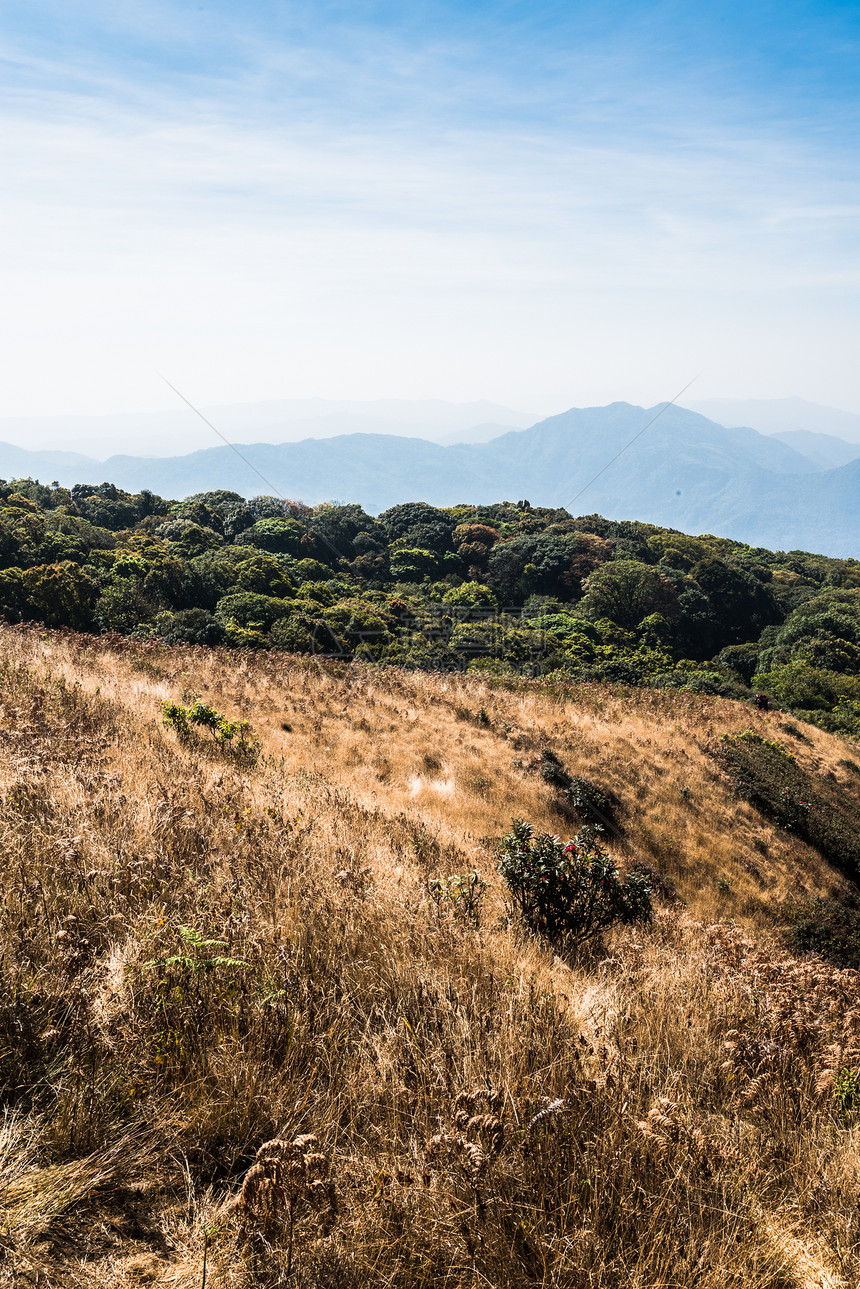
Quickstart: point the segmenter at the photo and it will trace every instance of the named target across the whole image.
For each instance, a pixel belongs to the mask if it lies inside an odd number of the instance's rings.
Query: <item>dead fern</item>
[[[431,1171],[446,1168],[470,1183],[479,1217],[483,1216],[484,1202],[481,1189],[490,1161],[502,1152],[505,1142],[504,1124],[499,1117],[502,1108],[503,1094],[499,1089],[488,1088],[460,1092],[453,1100],[450,1114],[451,1126],[432,1137],[427,1143],[425,1150],[425,1182],[429,1184]]]
[[[276,1138],[261,1144],[254,1162],[245,1177],[240,1192],[222,1211],[223,1216],[238,1214],[241,1220],[240,1236],[246,1237],[256,1230],[268,1240],[276,1239],[286,1227],[288,1246],[287,1275],[291,1275],[295,1221],[302,1204],[322,1213],[321,1232],[327,1235],[337,1218],[337,1200],[335,1187],[330,1175],[332,1161],[319,1147],[318,1138],[313,1134],[305,1134],[288,1141]]]

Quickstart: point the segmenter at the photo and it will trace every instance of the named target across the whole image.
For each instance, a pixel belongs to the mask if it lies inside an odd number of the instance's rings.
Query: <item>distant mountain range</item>
[[[746,400],[719,398],[689,402],[687,406],[722,425],[751,427],[764,434],[781,435],[787,432],[810,432],[817,435],[834,436],[847,442],[860,445],[860,416],[849,412],[792,397],[785,399],[760,400],[752,399]]]
[[[485,401],[454,403],[439,399],[412,400],[384,399],[365,401],[306,399],[284,400],[200,407],[201,414],[232,443],[284,443],[356,433],[369,433],[417,437],[440,443],[482,442],[514,428],[526,428],[534,423],[537,416]],[[189,407],[182,406],[176,398],[177,407],[167,411],[87,416],[49,416],[0,419],[0,441],[27,444],[30,449],[55,452],[59,445],[74,444],[77,450],[102,460],[109,451],[152,457],[185,453],[217,445],[217,434]]]
[[[789,430],[770,436],[787,444],[808,458],[821,469],[825,470],[844,465],[860,457],[860,443],[851,443],[832,435],[802,430]]]
[[[101,462],[67,453],[33,452],[0,444],[0,474],[7,478],[25,475],[66,483],[111,481],[134,492],[144,487],[170,498],[223,487],[248,495],[271,492],[313,503],[323,500],[359,501],[374,514],[395,503],[421,499],[438,505],[528,498],[533,504],[563,506],[577,514],[599,512],[610,518],[635,518],[691,532],[709,532],[776,549],[805,549],[833,555],[860,557],[860,459],[827,470],[781,437],[763,435],[750,428],[729,429],[685,408],[668,407],[645,433],[639,433],[659,408],[647,409],[618,402],[605,407],[574,409],[519,431],[506,432],[487,443],[441,445],[420,439],[378,434],[353,434],[294,443],[241,445],[241,458],[226,445],[168,459],[118,455]]]

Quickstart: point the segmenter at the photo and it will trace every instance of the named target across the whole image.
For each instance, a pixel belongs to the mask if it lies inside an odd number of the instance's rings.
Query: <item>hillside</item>
[[[316,1285],[676,1286],[680,1289],[849,1289],[860,1276],[857,973],[789,950],[788,929],[823,928],[825,907],[850,921],[854,887],[819,851],[741,796],[724,751],[805,779],[830,820],[860,815],[860,765],[841,739],[717,696],[370,668],[273,653],[192,648],[8,626],[1,628],[0,827],[4,846],[0,1071],[4,1092],[1,1200],[5,1262],[17,1283],[86,1286]],[[494,845],[515,814],[566,836],[578,826],[546,767],[548,752],[611,799],[614,824],[607,841],[624,870],[644,865],[657,901],[653,924],[618,930],[580,958],[524,934],[506,914]],[[261,1143],[311,1133],[284,1153],[283,1207],[243,1222],[239,1189]],[[243,752],[208,735],[182,739],[162,723],[163,704],[198,696],[226,716],[251,722]],[[489,886],[473,918],[447,879],[474,870]]]
[[[515,676],[554,675],[562,682],[614,682],[746,698],[763,689],[776,704],[829,731],[860,738],[860,562],[799,551],[774,551],[705,534],[699,537],[637,521],[611,521],[596,513],[575,518],[563,508],[533,506],[526,500],[440,509],[419,501],[396,505],[375,518],[355,504],[307,506],[264,495],[246,501],[235,491],[210,491],[174,503],[149,493],[128,494],[110,484],[62,489],[22,480],[0,486],[0,615],[7,619],[160,641],[274,650],[447,672],[475,670]]]
[[[612,520],[635,514],[641,521],[783,549],[812,549],[836,556],[856,556],[860,550],[860,511],[856,461],[822,472],[820,463],[776,438],[748,429],[727,429],[689,410],[669,406],[641,437],[637,437],[659,408],[646,409],[616,402],[606,407],[574,409],[528,428],[500,434],[488,442],[442,444],[388,434],[348,434],[299,442],[244,444],[241,459],[226,445],[174,457],[113,456],[102,462],[61,461],[56,455],[0,447],[0,474],[58,480],[63,485],[107,480],[132,492],[144,489],[175,497],[228,488],[249,497],[265,489],[312,504],[339,499],[352,499],[373,513],[414,499],[451,507],[467,498],[474,504],[489,504],[499,497],[538,499],[542,505],[598,511]]]

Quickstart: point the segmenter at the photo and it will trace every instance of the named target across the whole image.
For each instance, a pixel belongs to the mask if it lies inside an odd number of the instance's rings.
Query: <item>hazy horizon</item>
[[[539,415],[481,400],[461,404],[439,399],[417,400],[278,400],[201,407],[195,411],[177,399],[178,407],[150,412],[129,412],[98,416],[0,418],[0,442],[29,450],[77,454],[101,462],[118,455],[159,458],[176,457],[229,442],[235,444],[283,444],[355,434],[378,434],[424,439],[441,445],[486,442],[512,430],[520,430],[575,408],[558,408]],[[800,430],[816,435],[829,435],[848,443],[860,443],[860,415],[793,397],[779,400],[740,400],[736,399],[684,400],[676,404],[727,427],[742,426],[770,436]],[[641,408],[644,416],[655,409]]]

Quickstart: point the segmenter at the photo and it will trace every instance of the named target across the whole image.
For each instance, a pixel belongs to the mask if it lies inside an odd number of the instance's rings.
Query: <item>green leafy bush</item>
[[[623,880],[614,861],[604,849],[594,828],[586,827],[564,845],[558,836],[536,832],[530,823],[518,818],[502,840],[498,869],[510,893],[513,909],[527,929],[565,948],[576,950],[590,943],[614,925],[648,921],[652,918],[651,886],[642,874],[632,873]]]
[[[195,741],[197,729],[208,729],[216,746],[231,758],[244,764],[255,764],[259,755],[258,741],[249,737],[250,731],[249,723],[244,720],[231,720],[197,698],[188,707],[168,700],[162,703],[163,724],[175,731],[182,742],[190,743]]]

